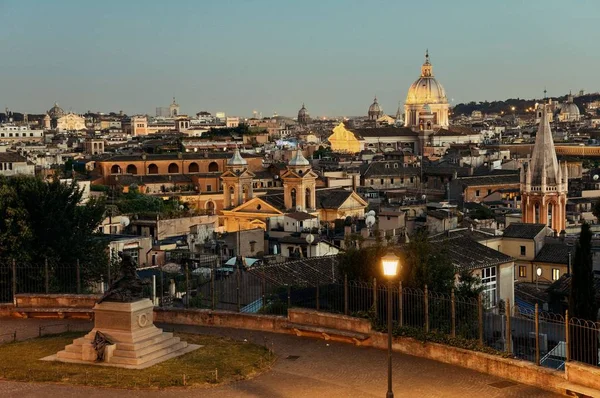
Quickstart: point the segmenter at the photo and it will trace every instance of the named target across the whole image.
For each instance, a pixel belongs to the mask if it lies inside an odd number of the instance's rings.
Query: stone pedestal
[[[153,324],[153,304],[148,298],[130,303],[106,302],[95,305],[94,310],[95,325],[91,332],[73,342],[55,355],[42,359],[70,362],[141,369],[194,350],[201,346],[190,345],[169,333],[164,332]],[[92,344],[97,331],[103,333],[111,343],[105,347],[104,361],[96,363],[97,355]]]

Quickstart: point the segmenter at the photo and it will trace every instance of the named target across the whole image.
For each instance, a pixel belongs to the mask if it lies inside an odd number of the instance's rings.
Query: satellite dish
[[[369,211],[366,215],[367,216],[373,216],[373,218],[376,214],[374,210]]]
[[[426,195],[422,195],[421,199],[424,200],[426,199]]]
[[[367,227],[370,228],[375,224],[376,220],[374,216],[370,215],[368,215],[365,220]]]
[[[306,240],[309,245],[313,243],[315,239],[314,235],[310,234],[309,233],[306,237]]]
[[[182,206],[181,204],[179,207],[180,210],[183,210],[184,208],[183,204]]]
[[[120,224],[124,227],[128,227],[126,226],[130,225],[130,219],[126,216],[122,216],[120,222]]]
[[[598,174],[596,174],[593,176],[593,180],[595,180],[595,181],[599,179],[600,177]]]

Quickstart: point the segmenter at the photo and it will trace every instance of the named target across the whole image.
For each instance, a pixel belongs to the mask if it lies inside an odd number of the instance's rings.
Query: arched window
[[[208,167],[208,171],[211,172],[218,172],[219,170],[219,166],[217,162],[211,162]]]
[[[548,206],[547,220],[547,224],[551,229],[552,227],[552,223],[554,212],[555,212],[556,206],[554,203],[549,203]]]
[[[540,207],[538,203],[537,202],[534,206],[534,216],[533,223],[539,223],[540,221]]]
[[[158,166],[155,164],[150,164],[148,167],[148,174],[158,174]]]
[[[111,168],[111,174],[119,174],[121,173],[121,169],[119,165],[113,165]]]
[[[305,191],[305,202],[306,208],[313,208],[311,200],[311,191],[308,187]]]
[[[214,213],[215,207],[215,203],[212,201],[208,201],[206,204],[206,208],[208,215],[213,215]]]
[[[250,188],[248,185],[244,185],[242,189],[243,189],[243,193],[242,198],[243,196],[243,202],[247,202],[250,198]]]
[[[127,174],[137,174],[137,167],[135,165],[131,164],[127,166],[126,171]]]
[[[189,164],[188,168],[188,172],[191,173],[198,173],[199,171],[199,165],[197,163],[193,162],[194,163]]]
[[[294,210],[296,207],[296,190],[297,189],[293,188],[290,193],[291,199],[291,205]]]
[[[179,166],[175,163],[170,163],[168,167],[168,173],[172,174],[173,173],[178,173],[179,171]]]

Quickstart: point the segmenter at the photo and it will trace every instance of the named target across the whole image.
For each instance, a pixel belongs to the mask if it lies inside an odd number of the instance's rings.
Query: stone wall
[[[12,304],[1,304],[0,307],[0,318],[3,317],[9,317],[14,308],[14,305]]]
[[[67,294],[16,294],[16,307],[23,308],[38,308],[42,309],[53,308],[71,308],[92,309],[97,300],[101,297],[101,295]]]
[[[371,324],[369,320],[365,319],[330,313],[319,312],[315,310],[307,309],[292,308],[288,311],[288,315],[290,322],[298,324],[309,325],[327,328],[349,331],[366,334],[371,333]]]
[[[266,331],[280,333],[290,333],[290,330],[286,328],[288,321],[287,317],[270,316],[249,314],[224,311],[215,311],[203,309],[186,309],[160,308],[156,307],[154,311],[154,323],[168,323],[188,325],[201,325],[226,327]]]
[[[580,363],[576,362],[567,362],[565,371],[567,380],[572,383],[580,385],[600,391],[600,368],[594,367]]]

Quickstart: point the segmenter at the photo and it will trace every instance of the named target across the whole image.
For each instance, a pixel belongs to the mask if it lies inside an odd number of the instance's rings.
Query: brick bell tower
[[[540,223],[548,225],[557,233],[564,231],[566,224],[566,207],[568,187],[568,170],[566,162],[558,163],[550,126],[551,113],[546,103],[541,108],[541,115],[532,156],[521,168],[521,179],[520,183],[521,199],[522,223]]]

